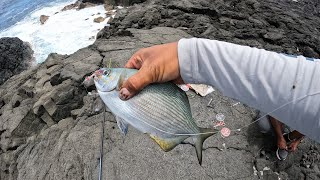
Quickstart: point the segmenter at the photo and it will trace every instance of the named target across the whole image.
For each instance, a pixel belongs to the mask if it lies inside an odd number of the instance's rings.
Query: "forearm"
[[[319,119],[320,99],[320,95],[314,96],[309,96],[302,100],[301,98],[320,91],[320,85],[319,81],[320,73],[320,63],[312,62],[301,56],[295,57],[291,57],[273,52],[260,49],[212,40],[192,38],[194,39],[181,39],[178,44],[178,53],[180,72],[182,79],[187,83],[199,83],[211,85],[222,92],[226,96],[236,99],[250,106],[270,114],[284,123],[294,128],[320,142],[320,123]]]
[[[294,78],[285,79],[285,84],[279,84],[280,79],[276,76],[286,73],[288,77],[295,77],[295,71],[292,71],[287,67],[288,63],[285,58],[279,58],[279,54],[261,49],[253,48],[219,41],[193,38],[194,39],[183,39],[179,41],[178,51],[181,75],[184,81],[190,83],[200,83],[212,85],[219,90],[225,95],[239,100],[242,102],[259,109],[263,108],[265,113],[274,109],[270,106],[277,104],[279,101],[286,102],[291,97],[290,92],[285,93],[272,87],[280,87],[289,88],[289,83],[291,88],[294,83]],[[294,64],[288,64],[290,65],[294,66]]]

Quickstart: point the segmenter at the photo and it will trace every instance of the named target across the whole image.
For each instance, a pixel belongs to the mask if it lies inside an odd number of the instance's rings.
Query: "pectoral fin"
[[[117,124],[119,128],[124,135],[126,135],[128,131],[128,123],[121,118],[117,116],[116,117]]]
[[[149,135],[151,138],[152,139],[160,146],[160,148],[166,152],[170,151],[171,150],[179,144],[184,140],[190,136],[178,136],[170,138],[163,138],[149,134]]]

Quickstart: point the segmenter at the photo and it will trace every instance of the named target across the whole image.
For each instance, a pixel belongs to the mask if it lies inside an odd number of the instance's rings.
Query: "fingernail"
[[[119,93],[119,98],[123,100],[127,100],[130,95],[130,93],[126,88],[122,88]]]

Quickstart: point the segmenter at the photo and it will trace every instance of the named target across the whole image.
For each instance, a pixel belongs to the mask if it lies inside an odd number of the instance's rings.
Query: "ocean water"
[[[81,10],[74,10],[60,11],[63,7],[76,1],[74,0],[0,0],[0,37],[18,37],[22,40],[30,43],[35,53],[34,55],[37,63],[41,63],[47,58],[48,54],[53,52],[61,54],[70,54],[93,43],[96,35],[100,29],[107,25],[108,18],[100,23],[93,22],[93,19],[100,16],[104,17],[105,10],[102,5],[83,9]],[[46,15],[50,16],[43,26],[40,21],[40,15]]]

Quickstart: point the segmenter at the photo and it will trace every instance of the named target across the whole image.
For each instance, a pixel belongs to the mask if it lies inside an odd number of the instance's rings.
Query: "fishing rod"
[[[97,179],[102,180],[103,164],[103,152],[104,136],[104,130],[106,115],[105,116],[106,112],[106,105],[104,105],[103,118],[101,124],[102,122],[101,131],[101,138],[100,151],[99,166],[99,178]],[[95,109],[98,110],[100,109]]]
[[[99,165],[99,169],[98,180],[102,180],[103,170],[103,153],[104,135],[104,130],[106,115],[106,106],[103,102],[103,104],[102,108],[104,108],[103,114],[103,118],[101,122],[102,126],[101,127],[101,137],[100,150]],[[88,92],[87,88],[84,84],[86,82],[90,81],[90,79],[94,76],[92,75],[90,76],[85,78],[85,80],[80,84],[83,84],[84,85],[85,89],[89,95],[98,95],[98,93],[93,94],[90,92]],[[101,109],[101,107],[96,107],[94,110],[96,113],[100,111]],[[109,65],[110,67],[111,59],[110,61]]]
[[[102,126],[101,127],[101,137],[100,150],[99,165],[99,169],[98,180],[102,180],[103,168],[103,152],[104,136],[104,130],[106,115],[105,116],[106,112],[106,106],[103,102],[103,104],[102,108],[104,108],[103,115],[103,119],[101,121]],[[86,86],[84,86],[86,90],[89,95],[95,95],[95,96],[99,94],[97,93],[93,94],[87,90]],[[96,107],[94,110],[96,113],[100,111],[101,109],[101,107]],[[89,78],[86,78],[85,81],[82,82],[83,85],[84,83],[84,82],[89,80]]]

